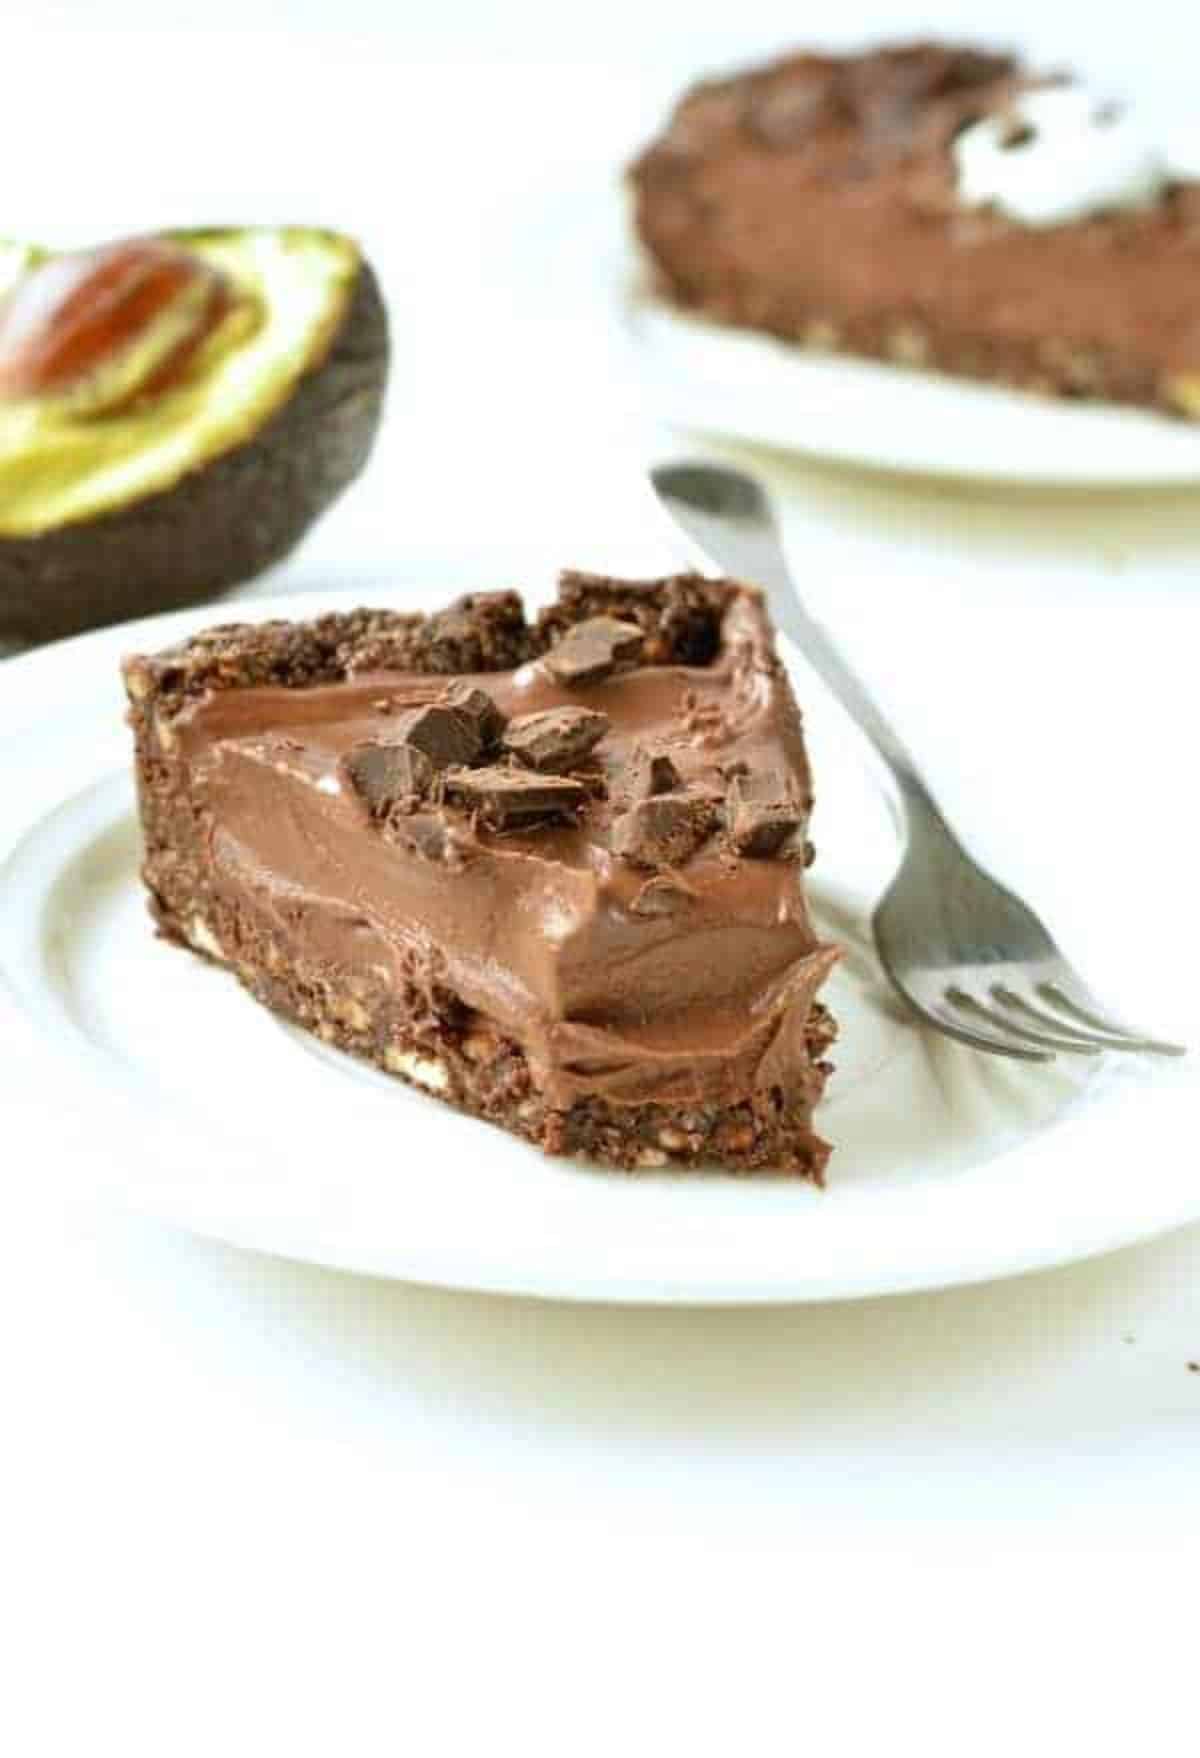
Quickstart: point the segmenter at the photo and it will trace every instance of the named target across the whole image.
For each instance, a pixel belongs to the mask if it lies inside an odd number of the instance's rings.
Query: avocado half
[[[291,228],[190,231],[163,235],[212,262],[254,299],[260,316],[253,331],[172,391],[110,415],[85,419],[0,403],[0,637],[34,642],[203,600],[256,574],[285,555],[366,463],[381,415],[389,358],[386,312],[375,276],[353,240],[326,230]],[[48,254],[26,246],[0,245],[0,296]]]

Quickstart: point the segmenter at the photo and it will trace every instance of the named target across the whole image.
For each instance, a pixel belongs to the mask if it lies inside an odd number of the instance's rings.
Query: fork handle
[[[890,772],[906,805],[929,808],[938,818],[942,817],[919,771],[914,756],[822,626],[804,606],[778,544],[772,571],[761,566],[747,576],[763,585],[768,592],[774,621],[792,640],[875,749],[876,754]]]
[[[920,775],[915,758],[836,647],[826,630],[805,608],[785,556],[771,503],[758,485],[745,478],[738,479],[754,498],[707,496],[704,507],[689,495],[686,503],[671,492],[666,470],[655,481],[677,518],[707,557],[730,576],[755,582],[766,590],[775,623],[793,640],[843,708],[863,732],[895,782],[906,817],[922,817],[951,836],[943,816]]]

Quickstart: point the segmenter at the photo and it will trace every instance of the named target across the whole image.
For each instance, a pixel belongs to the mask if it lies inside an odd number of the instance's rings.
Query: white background
[[[1200,1420],[1200,1233],[1005,1287],[815,1310],[700,1314],[571,1309],[389,1287],[238,1254],[96,1209],[84,1168],[39,1155],[38,1110],[70,1095],[33,1092],[5,1111],[0,1290],[7,1409],[0,1592],[13,1610],[0,1715],[12,1753],[728,1752],[916,1750],[1195,1750],[1194,1622]],[[439,6],[206,4],[6,8],[4,231],[53,237],[185,219],[316,217],[360,231],[384,273],[397,335],[390,427],[369,480],[327,520],[281,584],[425,574],[435,596],[454,575],[510,577],[533,559],[588,562],[656,550],[637,476],[649,434],[613,364],[592,245],[611,217],[613,171],[692,72],[803,37],[813,24],[780,3]],[[1032,496],[875,479],[772,462],[804,584],[900,718],[967,827],[1084,947],[1098,984],[1156,1023],[1194,987],[1199,520],[1195,494]],[[1018,4],[839,7],[842,37],[928,26],[1027,43],[1041,58],[1081,60],[1111,85],[1185,86],[1200,40],[1176,4],[1100,9]]]

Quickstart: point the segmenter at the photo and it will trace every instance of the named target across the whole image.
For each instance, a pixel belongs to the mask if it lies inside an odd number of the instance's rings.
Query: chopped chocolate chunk
[[[443,701],[473,721],[477,728],[481,751],[491,750],[500,740],[506,727],[506,718],[492,697],[485,690],[464,682],[457,682],[450,685],[444,693]]]
[[[625,778],[625,789],[630,799],[635,801],[670,792],[681,785],[681,778],[670,756],[664,752],[654,751],[639,743],[631,755]]]
[[[352,786],[364,802],[372,819],[383,819],[395,806],[421,798],[432,784],[435,773],[434,765],[426,754],[412,743],[365,741],[348,750],[343,762],[343,769]]]
[[[678,865],[686,861],[709,835],[716,822],[715,803],[706,795],[692,792],[657,795],[637,802],[615,820],[613,826],[613,849],[620,857],[632,865],[646,867]]]
[[[557,775],[535,777],[528,771],[489,765],[484,768],[454,771],[446,778],[446,800],[472,813],[488,828],[499,830],[532,828],[558,822],[572,822],[587,800],[586,790],[577,779]]]
[[[482,754],[483,742],[478,719],[458,706],[434,703],[408,711],[396,720],[395,740],[413,747],[425,755],[436,770],[476,762]]]
[[[674,874],[663,873],[655,876],[645,883],[634,897],[630,905],[631,912],[644,917],[658,917],[675,915],[694,901],[694,893]]]
[[[618,667],[636,664],[642,653],[644,635],[637,625],[606,616],[598,616],[573,625],[545,657],[544,665],[560,681],[567,684],[584,684],[598,682],[608,678]]]
[[[395,718],[386,741],[370,740],[353,747],[344,760],[344,769],[355,789],[365,801],[372,818],[382,818],[395,806],[422,798],[431,790],[437,773],[449,767],[476,762],[482,754],[481,715],[462,705],[443,703],[409,709]]]
[[[571,768],[588,756],[610,728],[610,718],[603,713],[580,707],[560,707],[517,717],[509,724],[504,739],[505,748],[531,768],[560,773]]]
[[[731,840],[740,853],[754,857],[770,857],[780,854],[804,822],[804,811],[798,800],[787,789],[780,776],[772,771],[734,778],[728,794],[727,819]]]

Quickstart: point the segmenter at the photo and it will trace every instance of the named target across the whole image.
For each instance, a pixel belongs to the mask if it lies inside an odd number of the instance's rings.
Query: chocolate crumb
[[[798,801],[788,793],[780,777],[771,771],[750,776],[734,778],[729,789],[727,816],[730,838],[739,853],[756,858],[769,858],[781,854],[803,823],[803,811]]]
[[[560,773],[572,768],[586,758],[609,730],[611,724],[607,715],[586,708],[560,707],[517,717],[509,724],[504,739],[505,748],[531,769]]]
[[[443,695],[443,701],[473,721],[477,729],[481,751],[491,750],[499,743],[507,724],[505,716],[491,695],[479,687],[460,681],[450,685]]]
[[[689,691],[683,702],[682,722],[684,730],[696,744],[709,747],[721,744],[729,738],[730,730],[727,716],[719,703],[712,701],[702,701]]]
[[[636,664],[642,655],[644,638],[639,626],[608,616],[596,616],[571,626],[562,638],[545,656],[544,665],[560,682],[577,685],[598,682],[610,677],[618,667]]]
[[[613,849],[616,854],[631,865],[649,867],[678,865],[686,861],[710,834],[716,822],[715,804],[709,797],[698,793],[672,793],[653,796],[635,803],[615,820],[613,826]]]
[[[398,843],[427,860],[444,866],[451,871],[461,870],[471,858],[472,848],[439,817],[429,814],[397,819],[389,819],[388,830]]]
[[[1187,1371],[1194,1373],[1200,1373],[1200,1361],[1196,1360],[1192,1360],[1187,1363]]]
[[[536,777],[526,770],[490,766],[485,768],[456,770],[447,775],[445,790],[446,801],[470,812],[486,827],[497,830],[533,828],[554,823],[573,822],[587,800],[587,792],[582,783],[574,778],[554,775]]]
[[[626,773],[626,790],[631,800],[639,800],[670,792],[681,785],[681,778],[670,756],[664,752],[656,752],[639,743],[632,753]]]
[[[610,791],[608,776],[599,768],[582,767],[572,772],[585,788],[593,800],[608,800]]]

